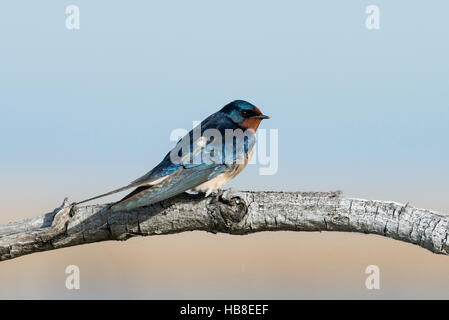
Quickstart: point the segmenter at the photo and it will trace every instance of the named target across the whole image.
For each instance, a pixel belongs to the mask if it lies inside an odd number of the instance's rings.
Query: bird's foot
[[[216,200],[220,200],[224,193],[224,190],[222,189],[219,189],[206,193],[206,197],[210,195],[212,195]]]
[[[211,192],[212,195],[217,201],[221,200],[224,193],[224,190],[222,189],[217,189]]]
[[[222,197],[223,193],[224,195],[224,190],[222,189],[217,189],[216,192],[216,197],[218,198]]]
[[[219,189],[215,189],[217,190],[210,190],[205,193],[200,193],[206,197],[210,196],[211,195],[216,198],[218,199],[219,198],[223,195],[224,191],[225,190]]]

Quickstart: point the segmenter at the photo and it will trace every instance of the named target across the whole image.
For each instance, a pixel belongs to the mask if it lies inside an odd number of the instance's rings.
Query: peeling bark
[[[113,212],[109,210],[110,204],[78,207],[69,204],[68,199],[58,208],[51,212],[41,216],[0,226],[0,261],[14,258],[31,253],[108,240],[125,240],[135,236],[145,236],[199,230],[215,233],[219,232],[240,235],[263,231],[333,231],[356,232],[379,235],[415,244],[439,254],[448,254],[449,250],[448,236],[449,230],[449,216],[433,211],[387,201],[377,201],[343,198],[340,192],[259,192],[226,190],[221,196],[213,195],[206,198],[200,195],[183,194],[150,206],[122,212]]]

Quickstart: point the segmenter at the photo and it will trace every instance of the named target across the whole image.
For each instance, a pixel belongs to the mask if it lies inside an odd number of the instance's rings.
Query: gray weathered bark
[[[0,260],[5,260],[36,252],[107,240],[125,240],[134,236],[141,236],[176,233],[187,231],[200,230],[216,233],[220,232],[239,235],[262,231],[340,231],[376,234],[416,244],[435,253],[448,254],[449,250],[448,236],[449,230],[449,216],[425,209],[420,209],[388,201],[375,201],[343,198],[340,192],[321,193],[317,192],[255,192],[226,190],[222,196],[215,195],[205,198],[200,195],[183,194],[160,203],[126,212],[112,212],[108,210],[109,204],[79,207],[71,206],[66,198],[62,206],[42,216],[0,226]]]

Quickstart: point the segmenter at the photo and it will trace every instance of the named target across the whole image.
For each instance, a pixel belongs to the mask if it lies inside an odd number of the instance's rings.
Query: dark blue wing
[[[130,183],[130,185],[135,186],[149,184],[159,179],[170,175],[178,171],[182,167],[187,165],[191,167],[202,164],[202,162],[191,161],[196,158],[197,160],[198,150],[195,150],[194,128],[184,137],[178,141],[176,145],[164,158],[159,164],[146,174]],[[224,116],[219,112],[213,114],[201,122],[201,135],[208,129],[218,129],[224,137],[226,127],[227,128],[235,128],[235,125],[228,118]],[[172,161],[172,158],[176,156],[178,150],[184,152],[182,161]]]

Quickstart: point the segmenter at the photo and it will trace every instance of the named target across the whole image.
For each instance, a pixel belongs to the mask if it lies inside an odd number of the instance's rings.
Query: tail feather
[[[75,203],[76,205],[80,204],[93,200],[100,198],[117,193],[128,189],[135,186],[131,184],[121,188],[111,191],[107,193],[96,196],[79,202]]]

